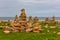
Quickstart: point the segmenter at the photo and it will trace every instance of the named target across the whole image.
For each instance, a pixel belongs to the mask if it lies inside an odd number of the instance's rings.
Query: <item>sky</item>
[[[13,16],[18,15],[19,16],[21,12],[20,10],[23,8],[25,9],[27,17],[30,16],[36,17],[34,16],[43,17],[49,17],[53,16],[60,17],[60,0],[0,0],[0,17],[15,17]]]

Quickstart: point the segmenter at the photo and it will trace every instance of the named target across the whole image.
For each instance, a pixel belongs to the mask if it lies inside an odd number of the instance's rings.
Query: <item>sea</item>
[[[10,20],[14,20],[14,17],[0,17],[0,20],[4,20],[5,21]],[[38,17],[40,21],[41,20],[45,20],[46,17]],[[55,17],[56,20],[60,20],[60,17]],[[48,18],[51,19],[51,17]],[[27,18],[28,20],[28,17]],[[33,16],[33,18],[34,18],[34,17]]]

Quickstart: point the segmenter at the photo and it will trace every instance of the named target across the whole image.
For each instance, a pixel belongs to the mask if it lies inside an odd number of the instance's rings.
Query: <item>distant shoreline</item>
[[[9,20],[7,20],[2,20],[6,22]],[[44,20],[38,20],[41,21],[46,21]],[[54,20],[56,21],[60,21],[60,20]],[[14,21],[12,20],[10,20],[10,21]]]
[[[6,21],[10,20],[14,20],[14,17],[0,17],[0,20]],[[46,17],[38,17],[38,18],[40,21],[44,21]],[[60,17],[55,17],[55,19],[56,21],[60,21]],[[51,17],[48,18],[51,19]],[[27,18],[28,20],[28,17]],[[34,17],[33,16],[33,18],[34,18]]]

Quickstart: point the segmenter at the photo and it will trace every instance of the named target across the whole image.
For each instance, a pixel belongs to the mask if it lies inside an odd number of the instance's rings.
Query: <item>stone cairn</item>
[[[52,19],[52,21],[55,21],[55,16],[53,16]]]
[[[14,30],[15,28],[15,32],[18,30],[22,32],[23,30],[24,32],[27,25],[26,18],[25,9],[21,9],[21,13],[19,17],[19,19],[17,15],[16,14],[15,19],[13,25]]]
[[[28,20],[27,21],[26,14],[25,14],[25,9],[21,9],[21,13],[18,19],[18,16],[16,14],[15,19],[14,18],[13,29],[15,29],[13,30],[15,33],[18,29],[20,31],[23,32],[23,31],[30,32],[30,31],[36,31],[33,28],[34,25],[37,25],[36,27],[40,28],[38,27],[39,25],[38,25],[39,20],[38,17],[34,17],[33,19],[32,16],[29,16]],[[15,30],[15,31],[14,30]],[[38,30],[39,31],[39,30]]]
[[[15,22],[19,21],[18,20],[18,15],[16,15],[14,21]]]
[[[34,17],[33,22],[34,23],[38,23],[39,21],[38,17]]]
[[[25,9],[21,9],[20,20],[25,21],[26,21],[26,18]]]
[[[47,16],[45,20],[46,22],[50,20],[49,19]]]
[[[53,22],[55,22],[55,16],[53,16],[51,20]]]
[[[19,17],[18,16],[18,15],[15,16],[14,21],[10,22],[10,20],[8,20],[8,24],[11,24],[12,28],[11,27],[12,32],[38,32],[42,31],[42,29],[40,25],[39,20],[37,16],[33,18],[31,17],[33,16],[29,16],[28,21],[26,17],[25,9],[21,9],[21,13]],[[55,21],[55,17],[53,15],[52,20],[53,21]],[[45,20],[46,22],[49,21],[48,16]],[[8,30],[9,33],[9,30],[6,28],[5,32]]]
[[[29,22],[33,22],[33,20],[32,16],[29,16],[28,20]]]

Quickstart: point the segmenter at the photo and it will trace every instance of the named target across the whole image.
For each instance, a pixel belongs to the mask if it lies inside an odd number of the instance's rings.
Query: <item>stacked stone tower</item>
[[[21,13],[19,17],[21,19],[19,20],[26,21],[26,18],[25,9],[21,9]]]
[[[38,23],[39,20],[37,16],[35,18],[34,16],[33,23]]]
[[[50,18],[46,17],[45,21],[49,21],[49,19]]]
[[[52,19],[52,21],[55,21],[55,16],[53,16]]]
[[[17,23],[18,19],[18,15],[16,15],[14,21],[16,21]]]

